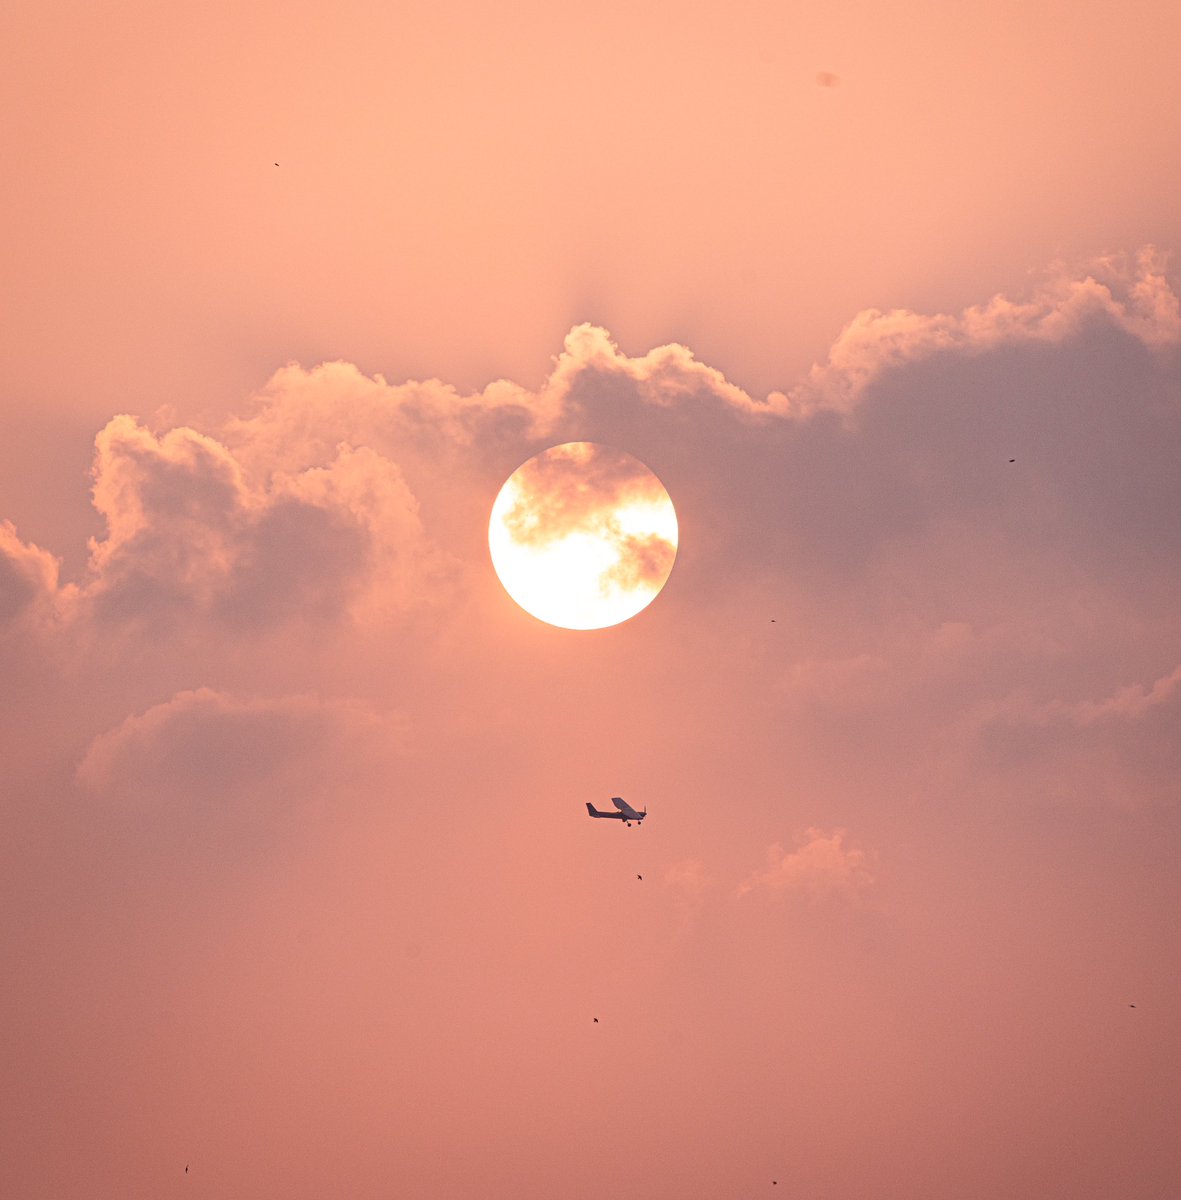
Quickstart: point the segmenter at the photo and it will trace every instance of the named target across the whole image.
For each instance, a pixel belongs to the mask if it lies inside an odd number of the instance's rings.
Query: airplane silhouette
[[[629,826],[633,821],[639,824],[647,814],[646,809],[639,813],[620,797],[613,797],[612,802],[619,811],[615,812],[606,812],[597,810],[589,801],[586,805],[588,813],[593,818],[622,820]]]

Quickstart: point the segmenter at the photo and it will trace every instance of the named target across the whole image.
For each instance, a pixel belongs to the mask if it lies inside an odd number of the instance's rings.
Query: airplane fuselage
[[[629,807],[626,811],[601,811],[595,808],[591,803],[587,802],[587,811],[591,817],[599,819],[611,819],[620,820],[630,825],[633,821],[637,824],[641,823],[647,814],[646,810],[637,812]]]

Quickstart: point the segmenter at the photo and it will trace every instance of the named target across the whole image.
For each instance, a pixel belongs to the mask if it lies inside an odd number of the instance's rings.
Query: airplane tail
[[[605,813],[598,811],[589,801],[586,804],[588,814],[594,817],[606,817],[614,814]]]

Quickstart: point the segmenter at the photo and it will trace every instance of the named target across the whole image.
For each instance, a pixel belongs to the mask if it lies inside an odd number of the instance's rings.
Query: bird
[[[1013,458],[1012,458],[1008,461],[1011,463],[1015,463],[1015,459]]]
[[[189,1166],[190,1165],[186,1164],[185,1169],[185,1173],[188,1174],[189,1172]]]
[[[642,874],[637,874],[637,879],[641,881],[643,880],[643,878]]]
[[[1134,1008],[1137,1006],[1134,1004],[1130,1004],[1129,1006],[1130,1008]]]
[[[280,165],[277,161],[273,165],[277,167]]]
[[[594,1017],[593,1020],[594,1023],[599,1023],[599,1019],[596,1017]]]

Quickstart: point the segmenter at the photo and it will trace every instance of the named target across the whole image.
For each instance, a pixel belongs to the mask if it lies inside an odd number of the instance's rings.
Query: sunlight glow
[[[505,589],[522,608],[547,623],[570,629],[594,629],[618,624],[642,611],[664,587],[675,559],[679,533],[673,502],[656,476],[632,456],[592,443],[570,443],[545,451],[519,468],[506,482],[493,505],[489,528],[489,545],[494,567]]]

